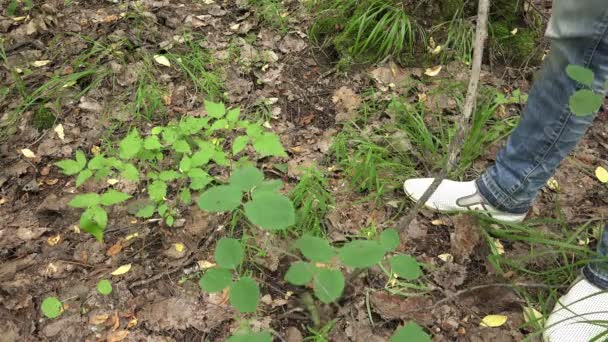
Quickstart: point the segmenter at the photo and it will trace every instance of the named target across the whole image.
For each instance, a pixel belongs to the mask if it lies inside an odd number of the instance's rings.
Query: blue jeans
[[[580,117],[573,114],[569,108],[569,97],[582,86],[567,76],[565,69],[570,64],[585,66],[595,73],[594,91],[605,93],[605,83],[608,79],[608,0],[556,0],[553,4],[553,14],[547,30],[547,37],[552,40],[551,49],[529,94],[529,99],[518,126],[509,138],[505,148],[498,153],[495,165],[486,170],[477,181],[477,185],[482,195],[497,209],[513,213],[525,213],[529,210],[539,191],[552,176],[561,162],[575,147],[593,121],[595,115]],[[590,264],[585,270],[585,275],[597,285],[608,288],[608,264]],[[600,244],[600,253],[604,256],[608,256],[608,227]]]

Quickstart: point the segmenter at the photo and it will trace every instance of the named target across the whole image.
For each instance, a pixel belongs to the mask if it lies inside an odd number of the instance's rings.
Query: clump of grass
[[[297,211],[296,229],[300,235],[305,234],[309,234],[317,236],[324,236],[325,233],[323,221],[334,203],[333,197],[328,190],[328,183],[326,178],[322,171],[315,167],[311,167],[306,170],[296,186],[292,190],[290,196]]]
[[[255,14],[261,21],[274,28],[283,31],[287,31],[287,17],[285,16],[286,10],[281,0],[249,0],[249,5],[255,9]]]
[[[447,36],[445,44],[447,48],[451,50],[451,55],[458,60],[460,60],[466,64],[470,64],[472,60],[474,38],[475,36],[475,27],[471,21],[464,17],[464,7],[462,7],[456,11],[447,29]]]

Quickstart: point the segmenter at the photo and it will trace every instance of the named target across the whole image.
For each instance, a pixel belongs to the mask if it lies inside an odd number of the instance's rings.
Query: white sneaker
[[[607,341],[608,335],[604,335],[608,330],[608,292],[597,287],[585,279],[581,279],[576,282],[564,296],[562,296],[549,317],[545,325],[545,330],[543,333],[543,340],[546,342],[586,342],[594,340],[598,335],[603,335],[596,340],[599,341]]]
[[[498,210],[490,205],[480,194],[474,181],[466,182],[457,182],[444,179],[438,188],[425,204],[427,208],[443,212],[453,212],[482,211],[498,221],[516,223],[525,220],[526,214],[514,214]],[[433,182],[434,178],[419,178],[406,180],[404,184],[404,190],[408,197],[416,202],[420,199]]]

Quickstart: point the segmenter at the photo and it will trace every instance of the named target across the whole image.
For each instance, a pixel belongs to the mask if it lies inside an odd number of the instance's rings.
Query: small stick
[[[478,89],[485,40],[488,34],[487,29],[489,6],[489,0],[479,0],[476,33],[473,61],[471,75],[469,82],[468,89],[462,115],[457,123],[458,130],[456,135],[450,144],[448,150],[449,151],[447,163],[424,194],[411,210],[409,214],[400,222],[399,227],[400,232],[406,230],[419,211],[437,189],[441,183],[455,167],[458,161],[458,157],[466,136],[470,130],[470,118],[473,112],[475,106]]]

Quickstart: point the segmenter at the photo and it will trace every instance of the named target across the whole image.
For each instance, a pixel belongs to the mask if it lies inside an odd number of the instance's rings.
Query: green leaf
[[[191,135],[200,132],[200,130],[206,126],[208,122],[208,118],[199,118],[188,116],[179,123],[179,128],[182,133],[187,135]]]
[[[214,122],[209,129],[210,132],[213,132],[219,130],[226,129],[230,126],[228,126],[228,121],[225,119],[221,119]]]
[[[200,209],[210,212],[224,212],[231,211],[237,208],[241,205],[242,193],[239,188],[231,185],[222,185],[213,187],[207,190],[199,197],[198,204]]]
[[[168,182],[181,178],[182,174],[178,172],[173,170],[169,170],[167,171],[161,171],[158,178],[163,181]]]
[[[235,269],[243,262],[244,258],[244,251],[239,241],[235,239],[229,238],[222,238],[217,243],[214,255],[217,263],[220,267],[227,269]]]
[[[192,168],[188,173],[188,177],[191,179],[190,188],[194,190],[198,190],[202,189],[212,182],[213,178],[206,172],[199,168]]]
[[[272,192],[257,193],[254,199],[246,203],[244,207],[246,216],[250,222],[264,229],[275,231],[285,229],[295,224],[295,210],[291,201],[288,197]]]
[[[133,129],[119,144],[119,156],[121,159],[128,160],[136,156],[142,147],[143,141],[138,132],[137,129]]]
[[[232,154],[235,155],[242,151],[245,148],[249,141],[249,137],[247,136],[239,136],[234,139],[232,146]]]
[[[117,204],[125,201],[130,198],[131,198],[131,195],[111,189],[101,195],[101,198],[100,203],[105,206],[109,206]]]
[[[99,204],[101,199],[101,198],[98,194],[94,193],[85,193],[87,194],[78,195],[73,198],[68,204],[72,207],[79,208],[86,208],[94,206]]]
[[[106,211],[102,208],[98,206],[94,206],[85,210],[81,215],[80,220],[80,227],[82,230],[91,234],[99,241],[103,241],[103,233],[107,224],[108,219]]]
[[[54,297],[46,297],[43,301],[41,305],[41,310],[44,315],[48,318],[53,319],[59,317],[63,312],[63,304],[58,298]]]
[[[420,265],[416,260],[416,259],[410,256],[401,255],[397,255],[392,257],[389,261],[391,267],[392,273],[396,274],[400,277],[409,280],[414,280],[420,277],[422,273]]]
[[[153,216],[156,209],[155,205],[151,204],[150,204],[148,205],[147,205],[138,210],[135,215],[136,217],[145,218],[149,218]]]
[[[157,213],[158,212],[160,216],[165,216],[163,215],[167,212],[168,208],[167,204],[163,203],[164,204],[159,205],[157,209]]]
[[[159,126],[155,126],[153,129],[152,127],[151,134],[156,135],[161,134],[159,133],[163,132],[163,127]]]
[[[255,149],[260,155],[262,157],[271,156],[284,157],[288,157],[281,143],[279,138],[276,134],[272,133],[265,133],[260,136],[254,140],[253,145]]]
[[[76,187],[78,187],[88,180],[93,174],[93,172],[92,171],[88,169],[83,169],[78,175],[76,179]]]
[[[206,292],[213,293],[220,292],[229,286],[232,282],[232,274],[228,270],[220,268],[213,268],[206,271],[200,279],[199,284],[200,288]]]
[[[189,205],[191,202],[191,193],[189,189],[184,187],[184,188],[181,189],[180,194],[180,200],[185,204]]]
[[[98,170],[106,166],[106,158],[102,155],[101,154],[92,158],[88,163],[88,169],[93,170]]]
[[[222,151],[215,151],[212,157],[212,161],[213,160],[219,165],[224,166],[228,166],[230,163],[226,157],[225,153]]]
[[[370,267],[381,261],[385,253],[385,249],[376,241],[362,240],[355,240],[357,241],[352,241],[344,245],[339,251],[339,256],[343,264],[346,266],[357,268],[363,268]]]
[[[212,148],[207,147],[198,151],[192,155],[191,160],[192,167],[198,167],[203,166],[208,164],[211,158],[214,154],[215,152],[215,148],[211,147]]]
[[[77,150],[76,153],[76,160],[81,170],[86,167],[87,161],[86,156],[82,150]]]
[[[394,229],[388,228],[390,229],[385,229],[380,235],[379,242],[386,252],[390,252],[395,250],[399,245],[400,241],[400,238],[398,232]]]
[[[258,333],[253,332],[237,333],[229,338],[227,342],[273,342],[272,335],[267,331],[262,332],[256,332]]]
[[[571,79],[589,87],[591,87],[593,83],[595,77],[593,71],[587,68],[577,65],[568,65],[566,68],[566,73]]]
[[[158,202],[163,200],[167,193],[167,185],[164,181],[157,180],[148,185],[148,194],[151,200]]]
[[[328,240],[308,235],[304,235],[296,241],[295,245],[306,258],[312,261],[317,262],[329,262],[335,253],[334,249],[330,246]]]
[[[173,216],[170,215],[165,218],[165,222],[167,226],[172,227],[174,223],[174,219],[175,220]]]
[[[108,295],[113,291],[112,286],[110,281],[106,279],[103,279],[99,281],[97,285],[97,290],[100,294],[104,295]]]
[[[190,146],[185,140],[178,140],[173,144],[173,148],[175,152],[179,153],[192,154]]]
[[[236,186],[241,190],[245,192],[249,191],[259,184],[264,180],[264,174],[260,170],[255,167],[251,166],[245,166],[234,171],[230,178],[230,184]]]
[[[139,171],[133,164],[129,163],[124,164],[124,165],[120,174],[122,177],[128,180],[135,182],[139,182]]]
[[[390,339],[390,342],[430,342],[431,340],[430,336],[417,324],[413,322],[409,322],[404,326],[396,330],[394,334]]]
[[[583,116],[590,115],[598,111],[602,105],[604,100],[603,96],[592,91],[593,90],[584,89],[582,90],[578,90],[575,94],[570,97],[570,103],[569,101],[570,108],[575,115],[579,116]]]
[[[233,123],[237,122],[240,115],[240,107],[239,107],[229,110],[226,116],[226,118],[229,122]]]
[[[308,284],[312,279],[314,274],[315,268],[312,264],[305,262],[293,262],[285,275],[285,280],[290,283],[297,286],[302,286]]]
[[[192,165],[191,157],[190,159],[188,156],[184,155],[181,160],[179,166],[179,170],[182,172],[187,172],[191,169]]]
[[[145,149],[150,150],[157,150],[162,148],[162,146],[159,140],[158,136],[154,135],[155,136],[150,136],[146,138],[145,139],[143,145]]]
[[[315,275],[313,283],[313,291],[317,298],[322,302],[328,304],[339,298],[342,294],[345,283],[342,273],[338,270],[326,269],[322,268],[317,271],[319,272]]]
[[[257,194],[261,194],[265,192],[271,192],[276,193],[280,191],[283,187],[284,185],[282,181],[280,180],[268,180],[263,182],[255,187],[252,193],[252,197],[255,199]]]
[[[67,159],[69,160],[63,160],[55,163],[55,165],[59,167],[60,168],[62,173],[68,176],[74,175],[80,172],[82,169],[77,161]]]
[[[162,137],[166,144],[172,145],[178,138],[178,133],[176,129],[173,127],[165,127],[162,132]]]
[[[225,113],[225,107],[223,103],[217,103],[205,100],[204,105],[205,109],[210,117],[218,119],[224,117]]]
[[[249,137],[255,140],[256,139],[260,137],[263,133],[263,129],[261,125],[259,124],[251,124],[246,127],[246,132]]]
[[[243,277],[231,285],[229,296],[230,303],[241,313],[251,313],[255,312],[259,302],[260,292],[258,285],[251,277]]]

